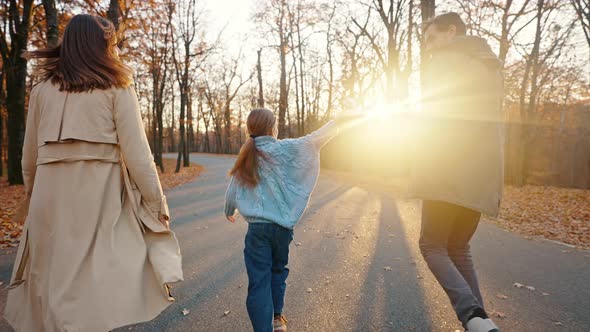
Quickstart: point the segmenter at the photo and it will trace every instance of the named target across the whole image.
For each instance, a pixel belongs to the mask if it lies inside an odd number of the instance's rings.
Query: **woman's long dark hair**
[[[235,163],[229,174],[242,184],[249,187],[254,187],[259,183],[258,162],[258,157],[260,157],[260,153],[257,149],[255,143],[254,138],[250,137],[242,147]],[[247,127],[248,131],[251,136],[262,136],[271,135],[275,125],[276,119],[273,112],[267,109],[255,109],[250,112],[247,121]]]
[[[74,16],[66,27],[61,41],[57,46],[24,53],[26,57],[42,59],[35,69],[35,76],[39,76],[43,82],[49,80],[60,87],[60,91],[81,92],[97,89],[107,89],[113,87],[128,87],[132,82],[132,70],[121,62],[118,56],[116,45],[117,40],[115,27],[110,21],[102,17],[80,14]]]

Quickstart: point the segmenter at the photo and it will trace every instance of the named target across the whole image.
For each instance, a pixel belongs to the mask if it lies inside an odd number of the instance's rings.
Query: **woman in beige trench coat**
[[[146,206],[167,228],[168,210],[144,130],[131,78],[131,70],[118,59],[114,26],[107,19],[86,15],[76,15],[66,27],[61,45],[55,48],[32,52],[29,56],[43,59],[36,71],[41,80],[31,91],[22,163],[26,193],[30,196],[29,210],[15,264],[5,312],[6,319],[18,331],[107,331],[121,326],[153,319],[173,301],[157,279],[149,260],[142,230],[126,200],[121,164],[123,158]]]

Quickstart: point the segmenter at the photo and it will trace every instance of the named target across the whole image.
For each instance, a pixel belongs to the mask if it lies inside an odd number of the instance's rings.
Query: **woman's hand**
[[[159,217],[159,221],[168,229],[170,228],[169,221],[169,217],[165,215],[160,215]]]
[[[228,216],[226,217],[228,221],[233,222],[231,223],[235,223],[236,219],[234,214],[233,216]]]

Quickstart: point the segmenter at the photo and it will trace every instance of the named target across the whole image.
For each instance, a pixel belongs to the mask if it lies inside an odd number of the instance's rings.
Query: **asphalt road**
[[[291,248],[285,310],[290,331],[453,331],[461,329],[446,297],[428,270],[418,250],[420,202],[413,200],[398,199],[385,188],[360,184],[335,172],[323,170],[308,209],[296,230]],[[167,192],[173,220],[172,226],[179,238],[183,252],[185,281],[173,288],[177,301],[152,322],[122,328],[117,331],[247,331],[251,330],[245,306],[247,280],[243,259],[243,241],[247,225],[240,217],[235,225],[227,222],[222,214],[223,198],[228,181],[226,175],[233,162],[232,157],[198,154],[191,157],[192,161],[204,165],[206,169],[196,181]],[[546,241],[528,240],[482,222],[472,244],[487,310],[506,316],[495,320],[503,331],[590,331],[590,253]],[[15,250],[0,252],[0,280],[3,284],[0,294],[0,309],[3,311]],[[11,331],[6,322],[0,320],[0,331]],[[534,290],[513,287],[514,283],[532,286]],[[182,314],[183,309],[190,311],[186,316]]]

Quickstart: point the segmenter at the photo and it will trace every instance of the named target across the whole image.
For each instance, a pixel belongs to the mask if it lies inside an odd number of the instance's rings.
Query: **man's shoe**
[[[274,327],[274,332],[286,332],[287,330],[287,319],[282,315],[278,315],[280,316],[275,316],[273,323]]]
[[[466,327],[468,332],[500,332],[500,331],[497,326],[496,326],[493,322],[490,318],[485,319],[478,317],[474,317],[468,321]]]

